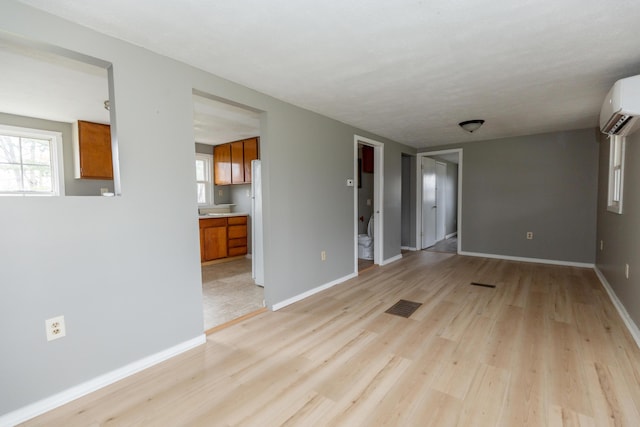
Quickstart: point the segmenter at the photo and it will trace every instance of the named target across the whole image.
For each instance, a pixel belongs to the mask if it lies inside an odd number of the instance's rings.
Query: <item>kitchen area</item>
[[[200,240],[200,257],[202,272],[204,327],[205,332],[212,332],[228,324],[264,310],[264,291],[262,277],[262,254],[261,211],[259,113],[221,102],[199,94],[194,94],[194,126],[196,165],[196,179]]]

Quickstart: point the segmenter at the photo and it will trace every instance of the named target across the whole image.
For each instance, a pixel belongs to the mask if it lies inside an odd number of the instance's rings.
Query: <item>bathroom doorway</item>
[[[354,272],[358,273],[375,265],[380,265],[383,260],[383,188],[382,173],[384,161],[384,145],[380,142],[355,135],[354,140],[354,211],[355,215],[354,222]]]

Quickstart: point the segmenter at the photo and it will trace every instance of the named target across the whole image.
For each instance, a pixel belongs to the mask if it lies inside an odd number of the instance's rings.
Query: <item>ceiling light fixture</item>
[[[480,119],[476,119],[474,120],[470,120],[464,121],[459,123],[459,126],[464,130],[470,133],[472,133],[477,130],[483,125],[485,121]]]

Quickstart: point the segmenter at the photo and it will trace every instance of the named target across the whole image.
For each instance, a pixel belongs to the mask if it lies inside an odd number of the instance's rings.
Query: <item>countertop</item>
[[[222,218],[229,217],[245,216],[248,216],[248,214],[239,212],[237,213],[219,213],[203,214],[199,215],[199,219]]]

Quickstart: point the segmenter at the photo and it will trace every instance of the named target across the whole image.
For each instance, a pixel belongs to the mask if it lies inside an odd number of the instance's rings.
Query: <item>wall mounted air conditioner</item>
[[[604,134],[625,136],[636,130],[634,125],[640,117],[640,75],[617,80],[614,85],[608,93],[601,108],[600,119],[600,129]]]

